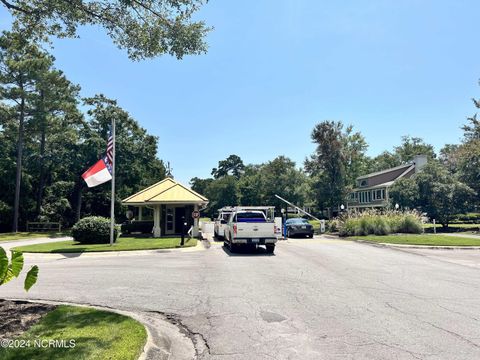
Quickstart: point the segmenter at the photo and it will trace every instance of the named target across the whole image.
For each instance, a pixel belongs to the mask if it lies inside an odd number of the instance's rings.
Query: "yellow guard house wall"
[[[182,218],[183,216],[188,223],[192,223],[192,212],[197,211],[202,207],[208,204],[208,199],[180,183],[171,178],[167,178],[123,200],[122,205],[138,207],[139,211],[139,215],[138,220],[142,220],[142,208],[147,207],[153,209],[153,218],[154,222],[153,233],[154,237],[168,236],[180,233],[180,228],[183,223]],[[193,227],[192,236],[197,237],[199,233],[198,219],[193,219]]]

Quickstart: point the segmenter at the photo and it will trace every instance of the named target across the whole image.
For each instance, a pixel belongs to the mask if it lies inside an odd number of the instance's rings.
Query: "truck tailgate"
[[[275,223],[237,223],[237,231],[236,238],[275,238]]]

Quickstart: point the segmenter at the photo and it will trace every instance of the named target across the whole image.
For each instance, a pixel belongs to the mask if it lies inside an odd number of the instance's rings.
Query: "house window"
[[[367,186],[368,185],[368,181],[366,180],[361,180],[360,182],[360,186],[363,187]]]
[[[372,192],[370,191],[361,191],[363,192],[359,192],[359,202],[362,203],[368,203],[372,201]]]

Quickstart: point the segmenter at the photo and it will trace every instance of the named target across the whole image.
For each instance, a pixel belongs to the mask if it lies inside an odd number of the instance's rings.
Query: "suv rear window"
[[[265,215],[261,212],[242,212],[236,214],[236,222],[266,222]]]

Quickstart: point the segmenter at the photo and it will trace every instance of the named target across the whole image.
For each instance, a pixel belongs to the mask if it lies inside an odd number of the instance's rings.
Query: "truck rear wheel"
[[[275,249],[275,244],[268,244],[270,245],[266,245],[266,252],[269,254],[273,254]]]

